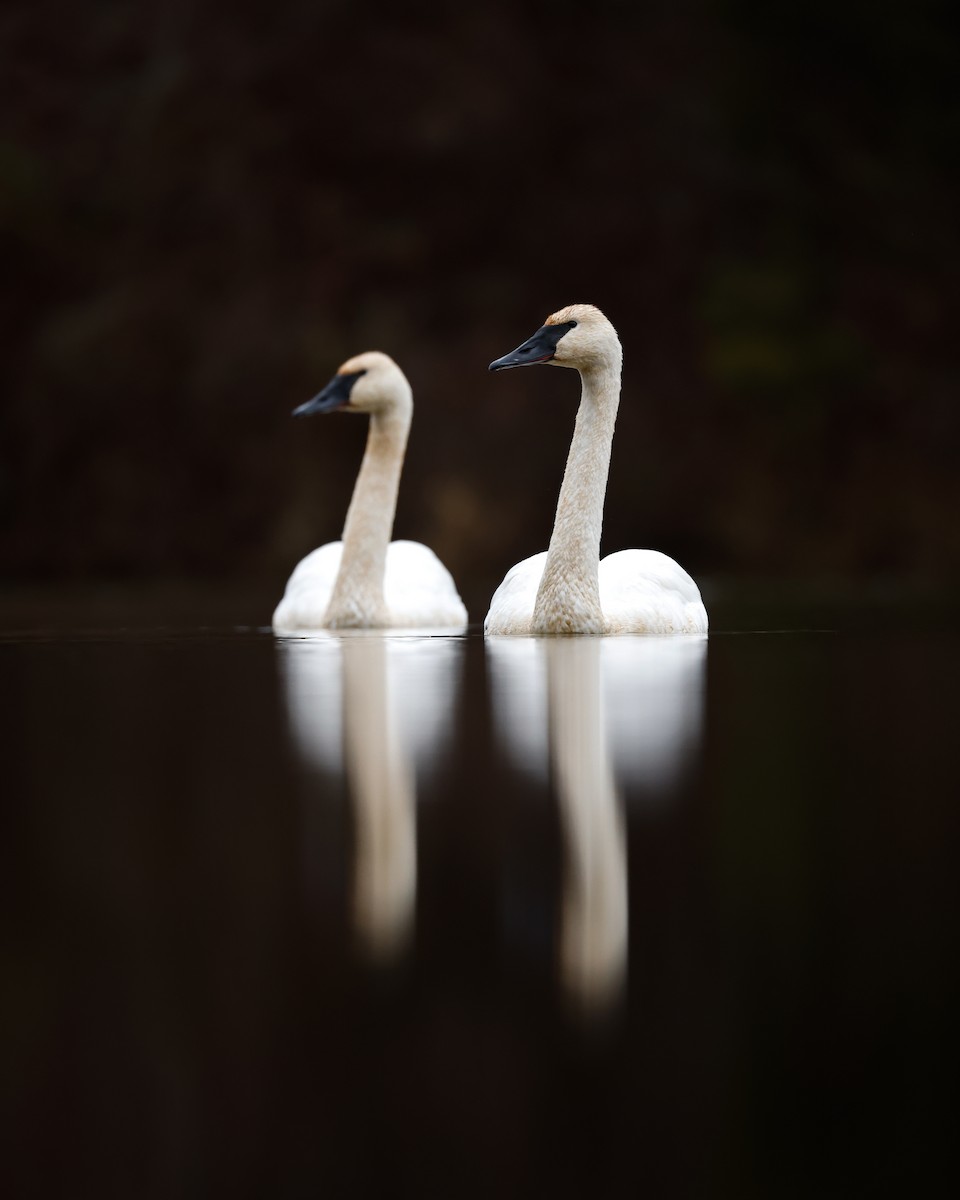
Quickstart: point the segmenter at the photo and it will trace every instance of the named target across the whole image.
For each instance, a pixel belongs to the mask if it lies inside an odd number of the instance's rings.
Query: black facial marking
[[[576,319],[561,323],[543,326],[530,338],[515,350],[490,364],[489,371],[497,371],[519,366],[533,365],[550,361],[555,355],[559,341],[568,331],[578,325]]]
[[[365,374],[365,369],[355,372],[336,374],[322,391],[309,401],[295,409],[292,416],[304,416],[334,411],[347,405],[354,385],[359,378]]]

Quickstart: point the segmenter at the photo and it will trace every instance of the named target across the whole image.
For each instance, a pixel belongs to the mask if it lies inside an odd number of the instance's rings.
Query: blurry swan
[[[512,567],[495,593],[483,627],[487,634],[563,633],[570,634],[671,634],[706,633],[709,622],[696,583],[674,560],[654,550],[623,550],[599,560],[603,509],[615,421],[620,398],[622,348],[614,327],[595,306],[578,304],[553,313],[533,336],[513,352],[489,364],[492,371],[547,362],[580,370],[582,396],[559,497],[549,549]]]
[[[294,411],[297,416],[340,410],[369,413],[370,419],[366,449],[347,514],[342,541],[328,543],[311,552],[295,568],[273,617],[273,630],[280,635],[318,628],[466,627],[467,613],[449,573],[429,547],[413,541],[390,541],[403,462],[413,412],[412,388],[393,359],[380,352],[368,352],[347,360],[320,394]]]
[[[282,667],[292,731],[301,757],[320,773],[346,775],[354,824],[352,888],[353,921],[359,942],[372,959],[381,962],[393,961],[410,940],[414,922],[417,871],[415,774],[425,780],[450,736],[458,689],[462,641],[450,638],[390,638],[374,632],[352,631],[283,644]]]

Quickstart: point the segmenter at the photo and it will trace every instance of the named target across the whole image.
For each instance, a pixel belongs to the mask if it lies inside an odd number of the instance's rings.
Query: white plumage
[[[450,573],[431,549],[422,543],[406,540],[398,540],[388,544],[383,582],[383,594],[391,628],[444,629],[467,626],[467,614]],[[309,553],[295,568],[286,586],[284,595],[274,614],[273,625],[276,632],[290,632],[322,628],[342,560],[343,541],[326,544]]]
[[[667,555],[653,550],[623,550],[610,555],[600,561],[598,569],[599,593],[607,634],[646,634],[661,635],[706,633],[707,617],[697,586],[689,574]],[[493,596],[485,625],[486,633],[522,632],[517,626],[529,625],[549,552],[544,551],[518,563],[510,570]]]

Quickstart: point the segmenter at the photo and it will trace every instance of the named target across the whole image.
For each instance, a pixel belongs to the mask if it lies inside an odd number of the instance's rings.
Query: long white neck
[[[366,449],[345,521],[341,562],[324,620],[325,626],[335,628],[388,626],[389,620],[383,590],[387,550],[392,534],[401,472],[412,416],[412,405],[408,402],[371,415]]]
[[[602,634],[606,628],[600,601],[598,573],[604,502],[615,422],[619,403],[622,354],[618,340],[607,361],[595,369],[581,371],[582,395],[561,489],[545,567],[535,602],[532,624],[533,633]]]

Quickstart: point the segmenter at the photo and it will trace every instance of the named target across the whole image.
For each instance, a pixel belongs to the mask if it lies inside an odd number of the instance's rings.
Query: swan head
[[[547,364],[583,370],[589,370],[610,365],[622,357],[619,339],[613,326],[600,310],[593,305],[575,304],[561,309],[547,317],[542,327],[531,337],[512,352],[492,362],[489,371],[498,371],[520,366]]]
[[[412,408],[412,391],[404,374],[391,357],[379,351],[370,351],[350,358],[341,365],[331,381],[312,399],[294,410],[293,416],[303,416],[340,410],[372,414]]]

